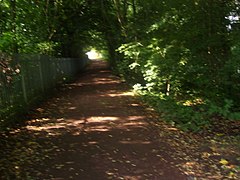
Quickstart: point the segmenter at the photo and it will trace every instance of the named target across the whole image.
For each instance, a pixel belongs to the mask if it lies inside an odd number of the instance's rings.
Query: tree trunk
[[[17,34],[17,24],[16,20],[17,12],[16,0],[11,0],[10,3],[11,8],[12,20],[12,25],[13,41],[13,53],[17,54],[18,53],[18,49]]]
[[[126,37],[127,35],[125,27],[124,16],[121,10],[121,4],[119,0],[114,0],[114,3],[116,11],[117,18],[121,28],[123,36]]]

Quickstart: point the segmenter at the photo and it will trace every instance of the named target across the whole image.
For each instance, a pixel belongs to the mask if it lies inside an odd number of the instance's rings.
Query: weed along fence
[[[16,55],[15,57],[11,58],[0,59],[0,114],[0,119],[2,124],[5,120],[10,121],[13,116],[17,113],[21,112],[25,110],[31,105],[39,100],[52,89],[58,84],[68,80],[72,78],[80,71],[84,69],[88,61],[87,57],[82,59],[66,58],[55,58],[47,56],[41,55]]]

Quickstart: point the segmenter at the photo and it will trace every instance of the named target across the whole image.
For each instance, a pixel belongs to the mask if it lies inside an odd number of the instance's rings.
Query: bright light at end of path
[[[102,58],[102,55],[95,50],[92,50],[86,53],[89,59],[98,59]]]

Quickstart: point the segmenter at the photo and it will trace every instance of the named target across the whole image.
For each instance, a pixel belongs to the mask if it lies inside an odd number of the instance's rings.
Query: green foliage
[[[225,99],[222,105],[217,105],[210,101],[207,101],[206,105],[207,109],[206,113],[207,113],[209,117],[219,116],[223,117],[227,119],[240,120],[240,113],[234,111],[234,101],[229,99]]]
[[[236,1],[221,2],[217,1],[194,1],[183,0],[179,1],[140,1],[136,1],[137,8],[133,17],[127,17],[132,20],[126,27],[128,31],[126,42],[120,46],[119,51],[123,55],[124,59],[118,62],[118,67],[120,71],[127,79],[131,79],[131,84],[135,84],[133,88],[143,91],[148,100],[158,110],[167,103],[157,96],[170,95],[168,98],[172,99],[168,105],[174,113],[170,112],[172,119],[179,119],[177,122],[186,128],[197,129],[208,124],[210,120],[205,120],[215,115],[227,118],[238,118],[240,93],[239,78],[239,51],[239,18],[232,22],[228,16],[239,17],[238,4]],[[195,106],[184,106],[182,102],[199,98],[203,101],[200,109]],[[151,98],[152,94],[155,98]]]
[[[12,47],[14,34],[11,32],[4,32],[3,34],[2,32],[0,43],[0,50],[10,51],[13,49],[11,49]]]
[[[125,58],[117,64],[117,68],[120,74],[131,83],[133,84],[137,82],[140,83],[144,82],[143,81],[143,76],[141,72],[141,70],[142,62],[138,60],[141,58],[139,58],[144,52],[144,48],[142,51],[142,44],[133,42],[135,43],[124,44],[118,48],[118,50],[119,52],[124,54]]]
[[[41,54],[50,54],[54,53],[54,49],[58,46],[58,43],[54,42],[56,43],[52,42],[40,42],[42,43],[38,43],[37,46],[37,47]]]
[[[209,106],[208,113],[211,115],[220,115],[226,118],[228,118],[231,113],[231,109],[233,105],[233,101],[231,100],[225,99],[224,103],[222,107],[220,107],[216,105],[211,102],[209,102]]]
[[[98,23],[98,19],[96,18],[95,22],[92,21],[93,16],[97,17],[95,11],[96,7],[92,8],[89,3],[83,0],[79,1],[62,1],[56,0],[50,1],[20,0],[14,0],[10,1],[2,0],[0,4],[1,11],[0,13],[1,17],[0,24],[0,50],[9,54],[20,53],[28,53],[32,54],[35,53],[71,57],[79,57],[82,55],[82,51],[89,36],[88,32],[94,31]]]
[[[167,121],[171,124],[175,125],[183,130],[188,131],[192,131],[196,132],[208,127],[210,124],[210,119],[205,115],[207,114],[195,110],[196,107],[186,106],[169,97],[165,96],[166,95],[151,94],[141,90],[142,91],[136,91],[141,95],[142,99],[153,107],[159,112],[163,119]]]
[[[239,11],[239,2],[234,0],[226,1],[208,1],[200,0],[196,1],[184,0],[175,1],[143,0],[117,0],[113,1],[107,0],[94,1],[76,0],[72,1],[68,0],[64,1],[55,0],[51,1],[17,0],[8,1],[2,0],[0,6],[1,10],[0,29],[0,50],[11,54],[16,53],[37,53],[71,57],[78,57],[82,55],[84,50],[90,47],[94,47],[108,52],[109,61],[112,67],[122,76],[138,89],[144,90],[146,94],[167,95],[179,106],[181,116],[188,116],[179,121],[188,124],[186,119],[190,118],[192,123],[201,125],[201,118],[191,113],[191,108],[178,105],[182,102],[199,97],[211,110],[209,114],[218,114],[227,117],[235,111],[235,117],[240,109],[240,88],[239,81],[240,67],[239,60],[240,56]]]

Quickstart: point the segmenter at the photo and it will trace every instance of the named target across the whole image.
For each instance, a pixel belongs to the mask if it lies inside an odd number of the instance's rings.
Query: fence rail
[[[79,71],[83,70],[86,65],[88,61],[87,57],[82,59],[66,58],[55,58],[47,56],[41,55],[17,55],[10,60],[6,66],[1,65],[0,68],[0,123],[3,122],[10,117],[17,113],[25,110],[40,99],[59,83],[67,80],[75,76]]]

